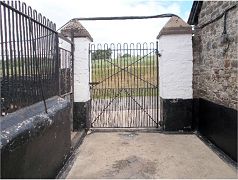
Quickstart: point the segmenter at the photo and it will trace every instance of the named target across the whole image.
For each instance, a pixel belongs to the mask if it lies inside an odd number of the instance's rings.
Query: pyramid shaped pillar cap
[[[90,39],[92,42],[93,40],[93,39],[90,34],[81,23],[77,20],[73,19],[74,20],[70,20],[64,27],[61,31],[62,34],[66,37],[70,37],[72,33],[75,38],[80,37],[86,37]]]
[[[179,17],[175,16],[172,16],[162,29],[157,37],[158,40],[162,35],[179,34],[192,34],[192,27],[184,21]]]

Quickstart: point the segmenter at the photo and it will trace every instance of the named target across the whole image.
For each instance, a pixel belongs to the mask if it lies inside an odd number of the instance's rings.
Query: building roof
[[[172,16],[162,29],[157,37],[158,40],[159,38],[159,37],[163,35],[174,34],[192,34],[192,27],[184,21],[179,17],[175,16]]]
[[[189,18],[187,23],[191,25],[197,25],[198,23],[198,17],[201,10],[201,9],[203,2],[204,1],[194,1],[192,7],[191,11],[190,12]]]
[[[71,32],[73,32],[74,37],[88,37],[92,42],[93,40],[93,39],[90,34],[78,20],[73,20],[75,19],[71,20],[62,28],[61,32],[64,36],[69,37],[71,36]]]

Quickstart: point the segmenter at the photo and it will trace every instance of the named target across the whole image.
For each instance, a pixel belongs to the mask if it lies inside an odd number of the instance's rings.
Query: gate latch
[[[100,82],[89,82],[90,88],[90,89],[94,86],[100,84]]]

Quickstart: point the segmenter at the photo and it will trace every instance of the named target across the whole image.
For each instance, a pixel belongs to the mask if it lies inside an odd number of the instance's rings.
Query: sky
[[[185,21],[187,21],[192,5],[193,1],[170,1],[148,0],[22,0],[34,9],[35,9],[43,15],[47,17],[57,25],[57,29],[69,21],[70,19],[80,17],[123,16],[145,16],[156,15],[166,13],[171,13],[176,14],[181,17]],[[156,37],[169,18],[165,18],[161,19],[132,20],[114,21],[79,21],[89,32],[93,38],[95,43],[113,43],[152,42],[156,41]]]

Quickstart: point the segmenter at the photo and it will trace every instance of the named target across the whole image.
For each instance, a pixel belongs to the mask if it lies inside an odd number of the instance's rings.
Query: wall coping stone
[[[162,35],[179,34],[192,34],[192,27],[180,18],[175,16],[174,16],[169,19],[169,20],[162,29],[159,33],[159,36],[158,34],[157,39],[159,39]]]
[[[44,110],[44,106],[42,101],[27,107],[25,107],[2,118],[1,119],[1,142],[0,147],[1,149],[20,135],[22,134],[23,135],[28,139],[32,138],[33,135],[37,136],[37,134],[42,133],[42,128],[44,129],[51,126],[54,123],[51,117],[57,111],[62,108],[66,108],[70,106],[69,102],[57,96],[56,96],[46,100],[46,102],[48,114],[46,114]],[[39,124],[41,128],[35,128],[35,127],[39,126]]]
[[[77,37],[84,37],[89,38],[92,42],[93,40],[93,39],[90,34],[84,26],[77,20],[76,20],[72,19],[74,20],[69,21],[66,25],[61,31],[61,32],[64,36],[69,37],[71,36],[71,32],[73,32],[73,36],[76,38]]]

